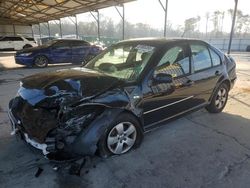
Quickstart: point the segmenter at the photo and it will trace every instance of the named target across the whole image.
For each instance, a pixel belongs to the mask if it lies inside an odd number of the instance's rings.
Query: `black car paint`
[[[145,131],[149,130],[156,126],[160,122],[170,119],[190,110],[197,109],[208,104],[214,91],[222,82],[226,82],[231,88],[236,78],[235,69],[235,63],[212,46],[201,41],[191,40],[172,40],[159,39],[155,40],[132,40],[121,43],[128,43],[149,44],[154,46],[158,49],[151,58],[146,68],[142,73],[137,81],[133,83],[126,82],[94,71],[83,68],[56,71],[51,73],[42,73],[27,77],[22,80],[22,86],[19,90],[19,95],[10,101],[11,117],[18,121],[13,121],[20,130],[26,132],[39,143],[47,143],[49,152],[53,153],[59,151],[81,155],[93,155],[97,149],[97,144],[100,138],[107,129],[108,125],[121,113],[125,111],[136,117]],[[168,83],[168,90],[162,92],[155,89],[156,85],[153,84],[153,74],[154,68],[166,50],[171,46],[180,43],[185,43],[188,47],[188,42],[196,42],[204,44],[216,51],[221,58],[222,64],[216,67],[211,68],[202,72],[194,73],[192,69],[189,75],[179,78],[173,83]],[[175,102],[183,99],[183,103],[178,103],[170,108],[163,108],[162,112],[157,111],[149,112],[151,110],[157,108],[161,105],[175,104]],[[58,143],[63,144],[63,148],[59,149]],[[186,99],[191,92],[193,97]],[[92,115],[85,117],[87,113]],[[190,55],[191,65],[193,62]],[[189,54],[191,49],[187,49]],[[34,91],[37,92],[34,96]]]

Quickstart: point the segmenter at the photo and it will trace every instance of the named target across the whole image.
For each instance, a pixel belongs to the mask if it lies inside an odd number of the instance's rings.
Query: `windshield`
[[[139,76],[145,67],[155,50],[155,47],[147,45],[141,44],[119,44],[114,46],[110,47],[102,53],[89,62],[85,67],[91,69],[104,73],[117,78],[122,79],[129,81],[135,81]]]

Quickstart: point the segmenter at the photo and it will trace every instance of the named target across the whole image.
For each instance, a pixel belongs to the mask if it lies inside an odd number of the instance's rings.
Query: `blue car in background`
[[[45,67],[49,64],[64,63],[73,63],[78,64],[86,62],[98,54],[102,51],[102,48],[98,46],[94,45],[92,45],[86,41],[73,39],[57,39],[47,42],[47,43],[40,46],[21,50],[16,52],[15,59],[17,64],[19,64],[29,66]]]

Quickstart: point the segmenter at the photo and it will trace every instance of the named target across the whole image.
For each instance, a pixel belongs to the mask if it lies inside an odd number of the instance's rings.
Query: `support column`
[[[124,4],[119,5],[122,7],[122,14],[116,6],[115,7],[115,8],[120,16],[122,20],[122,38],[124,41],[125,37],[125,11]]]
[[[50,26],[48,21],[47,24],[49,37],[51,36],[50,30]]]
[[[13,25],[13,34],[16,35],[15,25]]]
[[[40,40],[41,42],[41,30],[40,23],[37,25],[39,26],[39,30]]]
[[[78,26],[77,19],[77,15],[75,15],[75,22],[76,36],[77,40],[79,38],[78,31]]]
[[[34,38],[34,34],[33,25],[31,24],[32,37],[33,38]]]
[[[91,11],[90,13],[95,20],[96,20],[97,24],[97,29],[98,39],[100,42],[100,15],[98,10],[95,10],[97,11],[93,11],[97,13],[97,16],[95,16]]]
[[[164,37],[166,37],[166,33],[167,21],[167,14],[168,4],[168,0],[166,0],[165,7],[163,4],[161,0],[158,0],[165,14],[164,23]]]
[[[75,18],[75,22],[70,16],[69,19],[75,24],[76,34],[76,38],[78,38],[78,30],[77,23],[77,19],[76,15],[74,15]]]
[[[233,37],[234,29],[236,18],[236,14],[237,10],[238,0],[235,0],[234,14],[233,15],[232,24],[231,29],[229,42],[228,49],[228,54],[230,54],[231,50],[232,39]]]
[[[97,12],[97,19],[98,33],[98,39],[100,42],[100,15],[98,9]]]
[[[62,34],[62,28],[61,19],[59,19],[60,34],[61,38],[63,37]]]

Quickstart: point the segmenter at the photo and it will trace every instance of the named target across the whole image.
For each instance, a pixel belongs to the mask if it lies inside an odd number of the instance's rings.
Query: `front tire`
[[[220,113],[224,108],[227,102],[229,89],[227,85],[228,84],[222,83],[217,89],[210,103],[206,108],[208,112],[213,113]]]
[[[123,113],[111,123],[101,138],[98,144],[98,150],[101,157],[105,157],[105,158],[111,155],[120,155],[125,153],[129,151],[133,148],[137,147],[141,144],[143,137],[143,132],[139,122],[138,122],[136,118],[131,115],[127,113]]]
[[[41,68],[43,68],[47,66],[49,61],[48,62],[48,58],[44,56],[39,55],[39,56],[36,57],[34,61],[35,66]]]

